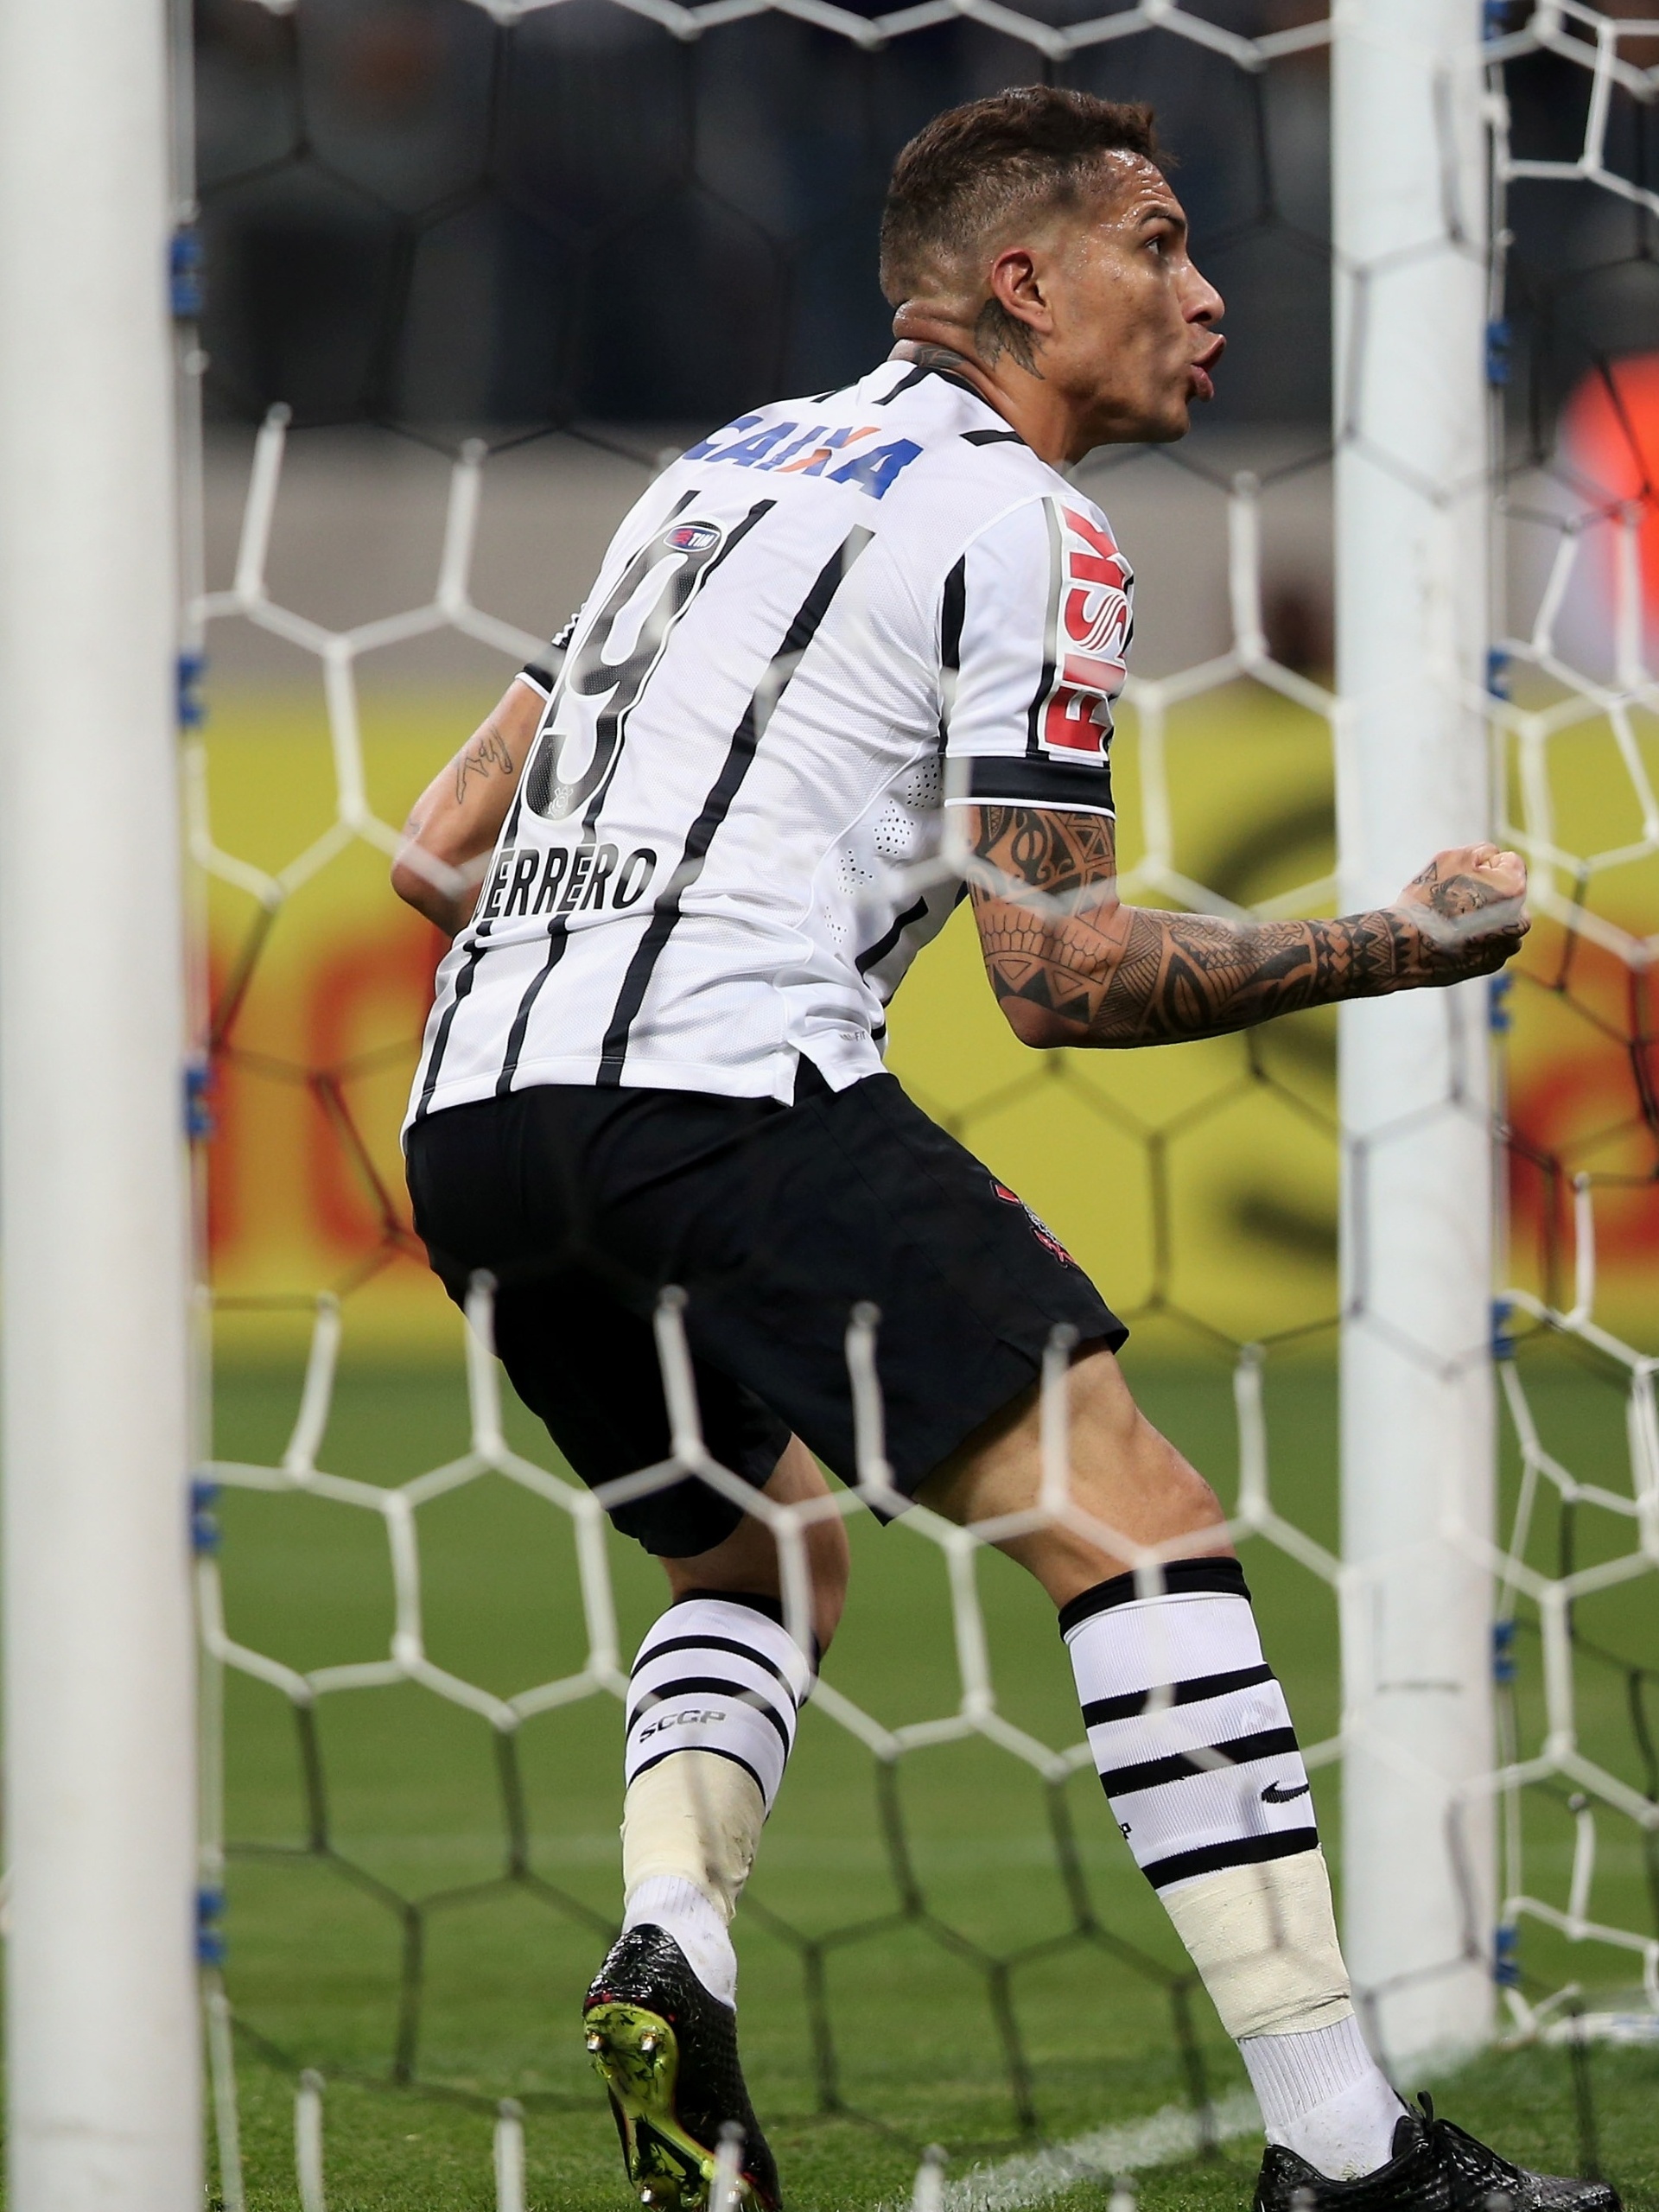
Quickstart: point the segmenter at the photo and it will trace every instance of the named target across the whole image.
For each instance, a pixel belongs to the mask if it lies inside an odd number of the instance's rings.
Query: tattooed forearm
[[[988,978],[1015,1031],[1032,1044],[1128,1046],[1224,1034],[1300,1008],[1493,972],[1516,950],[1522,925],[1496,912],[1484,933],[1455,927],[1459,918],[1496,908],[1491,886],[1471,875],[1424,873],[1421,901],[1335,919],[1249,924],[1121,906],[1116,902],[1114,830],[1109,817],[987,805],[978,810],[978,858],[1054,903],[1031,906],[982,881],[972,889]]]
[[[994,914],[982,905],[979,922],[988,969],[1000,1001],[1020,1000],[1077,1030],[1066,1041],[1103,1046],[1141,1045],[1224,1034],[1306,1007],[1401,988],[1412,957],[1404,930],[1385,912],[1336,921],[1296,921],[1243,925],[1208,918],[1119,906],[1096,918],[1074,915],[1056,925],[1035,925],[1004,900]]]
[[[516,776],[517,769],[508,742],[493,719],[486,722],[456,758],[454,794],[457,804],[465,802],[469,781],[473,777],[486,778],[493,771],[509,777]]]

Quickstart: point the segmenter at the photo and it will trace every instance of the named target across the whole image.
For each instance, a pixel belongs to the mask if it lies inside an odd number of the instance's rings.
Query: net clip
[[[1515,1356],[1516,1345],[1512,1329],[1513,1306],[1510,1299],[1499,1298],[1492,1301],[1491,1350],[1493,1359],[1500,1362],[1512,1359]]]
[[[1513,1923],[1499,1923],[1495,1931],[1493,1974],[1496,1983],[1501,1987],[1512,1988],[1520,1986],[1521,1969],[1519,1957],[1518,1927]]]
[[[204,257],[200,232],[192,225],[182,225],[174,231],[168,246],[168,296],[171,316],[177,321],[195,321],[202,313],[205,303]]]
[[[197,1556],[216,1554],[220,1546],[221,1532],[216,1510],[222,1486],[216,1481],[200,1477],[193,1478],[190,1485],[189,1505],[191,1548]]]
[[[207,1141],[215,1135],[217,1127],[212,1103],[215,1081],[214,1071],[206,1059],[196,1059],[187,1065],[183,1073],[183,1111],[185,1135],[190,1142]]]
[[[219,1967],[226,1962],[226,1945],[221,1922],[226,1908],[226,1897],[222,1887],[205,1884],[198,1888],[196,1895],[196,1949],[199,1964],[207,1967]]]
[[[207,664],[206,656],[200,652],[186,651],[178,654],[175,665],[175,718],[178,728],[187,730],[200,728],[207,719],[207,709],[201,691]]]

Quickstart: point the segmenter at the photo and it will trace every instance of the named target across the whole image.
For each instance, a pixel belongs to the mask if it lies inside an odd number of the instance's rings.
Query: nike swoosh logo
[[[1266,1786],[1260,1794],[1262,1802],[1274,1804],[1286,1803],[1310,1792],[1311,1783],[1305,1782],[1295,1788],[1283,1789],[1275,1782]]]

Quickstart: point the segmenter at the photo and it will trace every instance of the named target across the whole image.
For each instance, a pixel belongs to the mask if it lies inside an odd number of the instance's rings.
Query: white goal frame
[[[0,19],[0,1195],[3,1207],[10,2204],[16,2212],[183,2212],[202,2195],[193,1670],[188,1579],[189,1390],[183,950],[174,699],[177,629],[172,362],[167,321],[169,30],[162,0],[7,0]],[[1494,1459],[1490,1324],[1494,1187],[1484,995],[1473,987],[1344,1011],[1344,1637],[1348,1952],[1391,2059],[1478,2044],[1491,2028],[1493,1853],[1491,1802],[1459,1787],[1493,1770],[1489,1572]],[[1478,54],[1482,0],[1333,0],[1340,860],[1345,905],[1386,900],[1435,847],[1484,836],[1492,816],[1482,688],[1488,626],[1486,153]]]
[[[170,36],[162,0],[10,0],[0,10],[0,1197],[4,1233],[4,1535],[9,2198],[13,2212],[187,2212],[202,2202],[201,2075],[195,1948],[194,1645],[189,1567],[185,995],[175,694],[177,623],[173,365],[168,318]]]
[[[1343,1147],[1341,1404],[1344,1721],[1344,1948],[1373,2041],[1395,2066],[1470,2050],[1490,2034],[1495,1999],[1496,1833],[1491,1796],[1464,1789],[1497,1765],[1491,1639],[1496,1429],[1492,1314],[1496,1183],[1487,984],[1478,982],[1340,1007],[1338,1065]],[[1489,150],[1481,50],[1483,0],[1335,0],[1332,70],[1338,868],[1343,911],[1386,905],[1436,850],[1489,837],[1496,817],[1484,683],[1491,618],[1487,384]]]

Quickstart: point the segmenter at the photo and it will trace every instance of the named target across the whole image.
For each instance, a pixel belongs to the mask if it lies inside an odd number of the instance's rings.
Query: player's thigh
[[[1113,1351],[1098,1344],[1081,1348],[1067,1375],[1067,1497],[1076,1514],[1002,1540],[999,1546],[1037,1573],[1053,1595],[1059,1581],[1069,1596],[1131,1566],[1141,1548],[1174,1546],[1208,1554],[1229,1548],[1217,1530],[1224,1516],[1211,1485],[1140,1411]],[[1000,1410],[925,1480],[918,1491],[919,1501],[963,1525],[1033,1512],[1042,1505],[1044,1491],[1043,1418],[1040,1389],[1033,1388]]]

